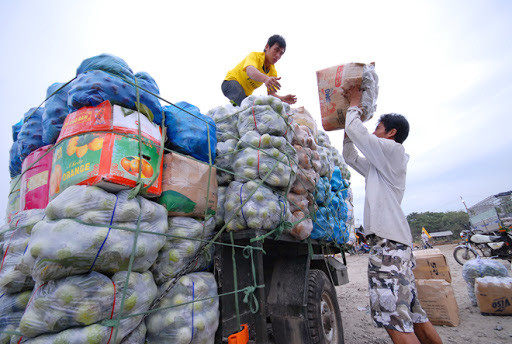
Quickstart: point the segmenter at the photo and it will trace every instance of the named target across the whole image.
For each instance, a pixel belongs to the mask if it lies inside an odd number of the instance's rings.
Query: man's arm
[[[370,164],[367,159],[359,155],[356,149],[354,144],[351,140],[349,136],[345,133],[343,144],[343,157],[346,163],[353,168],[364,177],[367,177],[370,166]],[[350,108],[349,111],[361,111],[357,108]]]
[[[253,80],[264,83],[267,88],[268,94],[273,96],[289,104],[296,104],[296,96],[289,94],[285,96],[280,96],[276,94],[277,90],[279,90],[281,86],[279,82],[280,77],[274,77],[268,76],[264,74],[257,70],[254,66],[251,65],[246,67],[246,72],[249,77]]]

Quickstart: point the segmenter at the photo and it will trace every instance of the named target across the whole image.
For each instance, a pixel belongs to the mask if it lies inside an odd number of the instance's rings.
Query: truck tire
[[[312,344],[340,344],[344,343],[342,320],[336,294],[335,288],[325,273],[321,270],[313,269],[309,271],[307,295],[307,323],[309,330]]]

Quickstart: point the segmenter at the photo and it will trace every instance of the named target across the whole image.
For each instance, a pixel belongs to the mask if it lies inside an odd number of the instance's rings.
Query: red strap
[[[114,294],[113,305],[111,314],[110,319],[114,318],[113,317],[114,312],[115,308],[116,300],[116,286],[114,282],[112,280],[112,283],[114,287]],[[109,344],[112,337],[113,332],[114,328],[115,327],[111,327],[111,332],[107,344]]]
[[[252,111],[255,127],[255,128],[258,133],[257,122],[255,117],[254,106],[254,100],[253,102],[252,107]]]

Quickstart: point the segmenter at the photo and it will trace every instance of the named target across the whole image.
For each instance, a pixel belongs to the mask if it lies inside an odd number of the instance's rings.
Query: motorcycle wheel
[[[464,265],[464,263],[470,260],[477,258],[478,256],[477,252],[474,249],[463,246],[459,246],[454,249],[454,250],[453,254],[454,258],[460,265]]]

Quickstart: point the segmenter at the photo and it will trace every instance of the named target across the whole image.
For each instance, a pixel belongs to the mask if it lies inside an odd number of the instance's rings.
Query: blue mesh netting
[[[110,102],[130,109],[137,110],[136,104],[137,100],[137,88],[131,85],[119,78],[101,70],[94,70],[79,74],[75,80],[70,84],[71,88],[68,94],[68,104],[69,112],[73,112],[85,106],[96,106],[106,100]],[[158,98],[148,93],[142,89],[139,89],[139,95],[140,103],[144,105],[153,114],[155,123],[161,124],[162,118],[162,108]],[[144,72],[144,78],[138,81],[139,86],[153,90],[158,90],[158,86],[152,83],[155,81]],[[142,108],[141,112],[145,112]]]
[[[180,102],[173,106],[164,106],[165,117],[165,124],[167,128],[167,133],[168,139],[166,143],[166,147],[175,151],[192,156],[204,162],[209,162],[209,154],[211,154],[212,164],[215,159],[217,139],[216,136],[216,125],[212,118],[203,115],[197,107],[186,102]],[[208,130],[210,139],[210,151],[208,143]]]
[[[45,104],[45,109],[42,118],[43,134],[42,139],[44,144],[47,145],[52,144],[56,142],[62,128],[65,119],[68,113],[67,100],[70,85],[67,85],[59,90],[66,83],[55,83],[48,87],[46,95],[48,99]],[[58,90],[58,93],[52,94]]]
[[[39,108],[33,108],[28,111],[24,116],[23,123],[22,127],[18,135],[18,153],[19,157],[22,161],[33,151],[45,145],[42,140],[43,131],[42,124],[42,116],[45,109],[41,107]]]
[[[78,68],[77,71],[77,76],[88,71],[95,70],[100,70],[122,77],[126,78],[131,81],[133,81],[133,72],[126,62],[122,59],[116,56],[108,54],[101,54],[84,60]]]

